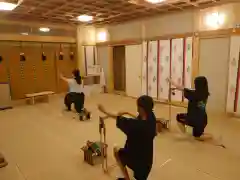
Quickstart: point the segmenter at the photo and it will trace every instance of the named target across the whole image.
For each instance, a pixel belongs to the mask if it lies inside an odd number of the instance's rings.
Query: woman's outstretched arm
[[[184,86],[180,85],[172,80],[173,79],[168,79],[168,82],[178,90],[181,91],[182,91],[186,88]]]
[[[98,105],[98,107],[99,111],[100,111],[106,115],[107,116],[111,118],[117,118],[119,116],[127,115],[133,117],[131,118],[136,118],[136,116],[131,113],[127,112],[120,112],[116,114],[112,113],[108,111],[106,111],[106,109],[102,106],[104,105]]]

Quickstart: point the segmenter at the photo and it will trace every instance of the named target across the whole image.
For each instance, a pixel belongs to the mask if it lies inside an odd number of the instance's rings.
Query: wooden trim
[[[236,87],[235,95],[234,104],[234,112],[237,112],[238,106],[239,92],[239,86],[240,80],[239,82],[240,78],[239,75],[240,77],[240,51],[239,49],[238,58],[238,67],[237,72]]]
[[[194,79],[198,76],[199,72],[199,54],[200,50],[199,41],[199,37],[194,36],[193,39],[193,48],[192,52],[193,50],[192,66],[192,87],[194,84]]]
[[[181,38],[191,37],[195,34],[193,33],[186,33],[182,34],[169,34],[161,36],[157,36],[149,38],[148,38],[143,39],[147,41],[162,40],[176,39]]]
[[[185,33],[181,34],[169,34],[160,36],[156,36],[148,38],[141,38],[131,39],[127,39],[116,41],[109,41],[96,43],[96,46],[112,46],[129,45],[140,44],[144,41],[145,41],[166,40],[171,39],[183,38],[197,36],[195,37],[204,38],[213,38],[224,37],[229,36],[235,34],[240,34],[240,29],[231,28],[227,29],[223,29],[206,31],[192,32]],[[90,44],[87,45],[90,46]]]
[[[113,92],[114,90],[114,84],[113,69],[113,47],[108,47],[108,51],[109,55],[108,53],[109,59],[108,57],[109,62],[108,65],[109,63],[108,69],[109,67],[109,73],[107,86],[108,92]]]
[[[233,29],[218,29],[220,30],[206,31],[196,32],[195,35],[201,38],[207,38],[205,39],[212,38],[226,37],[231,35],[233,31]]]
[[[182,83],[185,88],[186,86],[185,87],[186,80],[186,72],[185,74],[186,66],[186,57],[187,45],[186,47],[187,40],[185,37],[183,40],[183,68],[182,79]],[[185,99],[183,91],[182,94],[182,102],[184,102],[184,97]],[[192,50],[193,52],[193,49]]]
[[[140,44],[142,43],[142,39],[138,38],[140,39],[129,39],[118,41],[109,41],[98,43],[96,43],[96,46],[114,46],[129,45],[133,45]]]
[[[96,46],[96,44],[95,43],[89,44],[82,43],[82,46]]]
[[[86,47],[84,45],[83,49],[84,47],[84,57],[85,71],[85,72],[86,77],[88,74],[88,70],[87,72],[88,68],[87,59],[86,51]]]
[[[148,85],[149,82],[148,77],[149,79],[148,74],[148,70],[149,56],[149,41],[147,41],[146,54],[146,93],[148,96],[149,92],[148,94],[149,88],[149,83]]]
[[[232,35],[240,35],[240,28],[233,28],[232,31]]]
[[[61,43],[76,43],[76,38],[70,37],[54,36],[39,36],[31,35],[23,36],[25,35],[8,34],[0,34],[0,41],[25,41],[32,42],[44,42]]]
[[[161,57],[160,50],[160,41],[157,41],[157,49],[158,47],[157,52],[157,78],[156,76],[157,82],[157,99],[159,99],[160,93],[159,95],[159,91],[160,77],[159,79],[160,71],[160,62],[161,64],[160,59],[160,55]]]
[[[58,28],[68,30],[76,30],[77,25],[71,24],[73,25],[68,24],[54,23],[43,23],[40,21],[27,21],[29,22],[24,22],[24,25],[33,27],[37,27],[38,28],[42,26],[46,27],[46,26],[50,28]],[[18,25],[23,25],[23,22],[20,21],[6,20],[3,19],[1,20],[0,21],[1,24]]]

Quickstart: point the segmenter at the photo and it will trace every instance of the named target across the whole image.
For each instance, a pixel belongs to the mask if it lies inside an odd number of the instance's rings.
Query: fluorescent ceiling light
[[[146,1],[153,4],[161,3],[162,2],[166,0],[144,0]]]
[[[93,17],[91,16],[85,15],[81,15],[77,17],[77,20],[83,22],[88,22],[93,20]]]
[[[17,7],[18,5],[19,4],[15,4],[6,2],[0,2],[0,11],[11,11]]]
[[[50,30],[51,29],[46,27],[42,27],[38,29],[42,32],[49,32]]]

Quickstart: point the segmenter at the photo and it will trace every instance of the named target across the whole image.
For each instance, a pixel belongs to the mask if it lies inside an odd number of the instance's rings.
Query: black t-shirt
[[[127,139],[125,145],[124,150],[128,159],[133,160],[131,161],[138,164],[138,166],[145,165],[152,165],[153,157],[153,144],[154,138],[156,135],[156,118],[154,114],[155,113],[152,113],[147,120],[142,120],[139,118],[136,119],[123,117],[124,116],[119,116],[117,119],[117,127],[123,132],[124,132],[127,137]]]
[[[207,119],[206,106],[207,102],[207,98],[203,98],[198,95],[195,90],[191,90],[186,88],[184,90],[184,97],[189,100],[188,105],[187,114],[190,121],[195,124],[198,123],[207,123],[205,122]]]

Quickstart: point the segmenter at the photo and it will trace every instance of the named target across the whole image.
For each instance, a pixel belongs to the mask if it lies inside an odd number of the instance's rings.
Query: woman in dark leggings
[[[182,132],[185,132],[185,125],[187,125],[193,127],[193,136],[198,140],[203,140],[208,139],[211,137],[207,137],[204,133],[205,128],[207,125],[208,121],[207,119],[206,106],[209,95],[208,87],[208,83],[206,77],[202,76],[198,76],[200,77],[195,78],[194,82],[195,86],[195,89],[193,90],[185,88],[169,79],[169,82],[178,90],[183,91],[184,97],[189,100],[188,101],[188,106],[187,113],[182,113],[177,115],[177,120],[179,127]]]
[[[71,105],[74,104],[75,110],[79,113],[83,112],[84,108],[85,95],[84,95],[83,91],[83,87],[82,78],[80,75],[80,74],[79,70],[75,69],[72,74],[73,76],[73,78],[65,78],[65,77],[61,75],[60,78],[64,81],[68,83],[69,91],[66,95],[64,101],[66,107],[68,111],[71,111]]]

